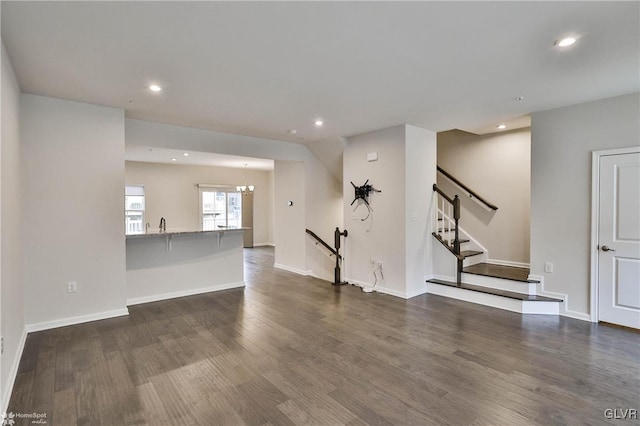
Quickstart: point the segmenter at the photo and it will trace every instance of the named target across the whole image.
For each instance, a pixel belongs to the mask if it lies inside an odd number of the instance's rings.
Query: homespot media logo
[[[17,419],[30,419],[32,424],[47,424],[47,413],[16,413],[12,412],[6,413],[2,413],[2,426],[11,426],[15,425]]]
[[[13,412],[8,413],[4,412],[3,414],[2,412],[2,425],[5,426],[9,425],[14,425],[15,423],[15,419],[14,421],[15,415]]]
[[[638,420],[638,410],[631,408],[626,409],[618,408],[608,408],[604,410],[604,414],[605,418],[609,419],[624,420]]]

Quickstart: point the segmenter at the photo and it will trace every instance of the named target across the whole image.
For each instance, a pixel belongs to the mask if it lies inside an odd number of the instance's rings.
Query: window
[[[144,222],[145,204],[144,187],[137,185],[135,186],[125,186],[125,235],[140,234],[144,234],[145,232]]]
[[[237,192],[235,188],[231,187],[222,187],[200,184],[200,207],[201,229],[205,231],[225,228],[230,227],[241,227],[242,223],[242,217],[241,194]]]

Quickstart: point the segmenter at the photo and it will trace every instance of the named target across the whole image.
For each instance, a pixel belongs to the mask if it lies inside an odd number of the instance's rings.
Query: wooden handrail
[[[312,231],[308,229],[306,229],[306,233],[313,237],[316,241],[322,245],[334,255],[337,253],[335,249],[330,246],[316,234]],[[338,254],[338,258],[341,260],[342,256]]]
[[[454,200],[449,197],[448,195],[438,188],[436,184],[433,184],[433,190],[439,194],[446,200],[451,204],[454,204]]]
[[[443,169],[439,166],[437,166],[437,171],[441,173],[461,188],[469,194],[471,195],[469,196],[477,199],[477,200],[485,205],[494,211],[498,209],[498,207],[491,203],[487,201],[467,186],[452,175]],[[438,192],[442,195],[444,194]]]

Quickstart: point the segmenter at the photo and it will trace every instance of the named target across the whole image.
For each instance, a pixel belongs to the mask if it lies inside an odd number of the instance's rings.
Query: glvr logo
[[[634,419],[634,420],[638,418],[638,414],[637,409],[630,409],[632,408],[626,409],[616,408],[614,409],[605,409],[604,414],[607,419],[628,420]]]

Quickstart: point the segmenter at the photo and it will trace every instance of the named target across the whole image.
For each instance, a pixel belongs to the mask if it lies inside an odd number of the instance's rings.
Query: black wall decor
[[[362,186],[357,186],[351,181],[353,187],[355,192],[354,199],[351,204],[352,206],[358,199],[362,199],[369,207],[369,203],[368,199],[370,192],[383,192],[380,190],[376,189],[371,185],[367,183],[369,182],[368,178]]]

